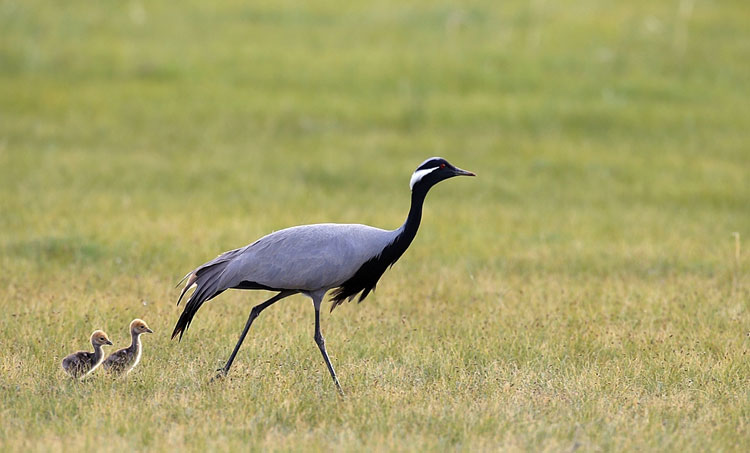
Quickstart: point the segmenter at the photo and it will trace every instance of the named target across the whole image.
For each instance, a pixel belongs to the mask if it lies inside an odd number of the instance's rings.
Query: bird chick
[[[130,323],[131,345],[127,348],[120,349],[111,354],[103,363],[104,369],[113,374],[128,374],[139,362],[141,357],[142,349],[140,335],[144,333],[154,333],[143,320],[135,319]]]
[[[90,340],[94,348],[94,352],[80,351],[69,355],[64,358],[62,362],[62,368],[71,376],[75,378],[82,378],[93,372],[102,362],[105,357],[101,346],[114,344],[108,338],[105,332],[101,330],[95,330],[92,334]]]

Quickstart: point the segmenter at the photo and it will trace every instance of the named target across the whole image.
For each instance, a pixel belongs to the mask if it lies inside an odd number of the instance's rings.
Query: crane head
[[[439,157],[434,157],[428,159],[418,166],[411,178],[410,183],[410,187],[413,191],[417,188],[421,188],[427,190],[434,185],[443,180],[456,176],[476,176],[473,172],[467,171],[454,166],[444,159]]]

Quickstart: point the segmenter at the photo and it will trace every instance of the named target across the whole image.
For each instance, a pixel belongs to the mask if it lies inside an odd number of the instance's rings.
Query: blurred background
[[[677,0],[656,2],[441,2],[215,2],[185,2],[178,7],[168,2],[65,2],[53,7],[43,2],[2,2],[1,9],[0,77],[3,235],[6,253],[44,261],[59,252],[84,261],[108,260],[112,251],[139,266],[161,266],[165,255],[234,246],[272,228],[319,221],[360,222],[396,228],[408,209],[407,181],[410,173],[424,158],[438,154],[481,175],[479,180],[439,188],[441,200],[428,204],[428,235],[443,223],[460,224],[455,237],[440,240],[461,243],[461,255],[486,254],[482,259],[505,260],[517,248],[560,247],[601,240],[609,245],[599,250],[657,248],[648,259],[680,266],[721,259],[719,249],[731,250],[731,233],[748,227],[748,83],[750,73],[746,2]],[[561,264],[575,264],[581,253],[567,253]]]
[[[361,390],[375,379],[356,366],[363,357],[446,371],[419,377],[452,386],[462,378],[446,360],[477,366],[494,375],[510,373],[509,362],[531,374],[528,382],[546,381],[551,364],[599,365],[639,370],[623,357],[638,357],[649,365],[626,381],[642,395],[663,396],[657,370],[724,370],[722,384],[695,400],[707,408],[684,424],[684,413],[669,404],[650,409],[675,420],[675,437],[654,436],[664,425],[608,419],[623,404],[618,388],[582,387],[595,427],[588,447],[653,448],[724,439],[729,450],[746,427],[736,418],[722,418],[734,404],[711,394],[748,395],[741,357],[748,347],[747,264],[739,247],[750,235],[750,4],[745,0],[522,1],[218,2],[1,0],[0,5],[0,267],[4,280],[0,303],[10,315],[0,317],[6,345],[43,327],[54,340],[53,348],[29,341],[6,349],[4,385],[33,393],[58,375],[54,359],[37,372],[14,366],[80,348],[95,324],[115,332],[137,315],[156,329],[152,361],[173,360],[176,368],[207,371],[226,357],[254,296],[232,292],[203,309],[181,348],[166,337],[177,317],[175,282],[196,265],[269,232],[292,225],[319,222],[364,223],[384,228],[398,228],[409,209],[409,175],[423,159],[439,155],[479,176],[442,183],[428,196],[422,228],[412,248],[382,282],[377,298],[335,312],[326,334],[344,386]],[[409,431],[414,448],[497,445],[510,439],[523,448],[567,448],[577,428],[568,402],[515,401],[562,431],[526,431],[513,413],[494,423],[489,408],[467,410],[465,405],[484,398],[507,403],[495,384],[485,383],[482,392],[453,397],[447,409],[491,421],[458,429],[438,413],[435,424]],[[298,351],[281,375],[295,378],[289,394],[311,380],[297,365],[323,372],[309,335],[312,312],[298,303],[282,307],[259,326],[238,371],[252,369],[270,332],[289,330],[277,342]],[[352,411],[353,420],[375,410],[382,423],[337,444],[343,448],[389,444],[388,427],[400,411],[398,403],[391,409]],[[111,422],[122,447],[130,434],[152,446],[172,446],[157,423],[141,438],[128,423]],[[70,422],[44,425],[34,435],[8,422],[5,433],[25,445],[24,436],[48,436],[49,447]],[[53,399],[10,404],[7,419],[30,420],[41,407],[57,408]],[[294,406],[318,442],[326,437],[311,408]],[[671,338],[680,335],[696,354],[687,360],[673,343],[654,346],[649,340]],[[418,331],[387,349],[367,339]],[[428,346],[434,337],[464,339],[465,346]],[[318,374],[316,392],[329,391],[326,374]],[[286,413],[274,420],[296,426],[300,419]],[[430,441],[441,428],[454,434],[446,440]],[[663,385],[674,390],[687,381],[677,378]],[[433,355],[404,359],[432,347]],[[412,382],[407,371],[392,383]],[[441,386],[430,391],[442,403]],[[71,401],[76,414],[89,410]],[[252,427],[265,436],[268,424]]]

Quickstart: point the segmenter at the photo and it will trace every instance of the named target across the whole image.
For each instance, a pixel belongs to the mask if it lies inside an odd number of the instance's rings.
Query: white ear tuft
[[[426,175],[440,168],[437,165],[436,167],[425,169],[415,171],[412,176],[410,182],[410,189],[413,189],[414,185],[418,182]]]

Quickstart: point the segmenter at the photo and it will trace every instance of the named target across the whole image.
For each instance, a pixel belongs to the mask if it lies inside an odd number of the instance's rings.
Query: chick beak
[[[149,333],[153,333],[153,330],[147,327],[145,330],[145,332]]]
[[[107,345],[113,345],[113,344],[110,340],[106,340],[105,343]]]

